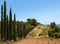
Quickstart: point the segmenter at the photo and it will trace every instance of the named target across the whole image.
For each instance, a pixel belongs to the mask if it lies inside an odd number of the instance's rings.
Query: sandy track
[[[60,39],[55,39],[51,40],[47,39],[23,39],[25,40],[21,40],[11,43],[12,44],[60,44]]]

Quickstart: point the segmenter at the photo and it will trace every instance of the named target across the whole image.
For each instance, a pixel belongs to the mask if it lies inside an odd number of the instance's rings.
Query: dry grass
[[[31,32],[27,34],[26,38],[41,38],[43,36],[39,36],[43,30],[50,28],[47,26],[39,25],[35,27]],[[49,33],[46,33],[45,36],[48,37],[47,34]]]

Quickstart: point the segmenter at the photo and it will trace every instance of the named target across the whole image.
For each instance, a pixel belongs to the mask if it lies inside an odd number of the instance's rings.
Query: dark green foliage
[[[54,30],[53,29],[49,29],[48,32],[49,38],[55,37],[53,36]]]
[[[19,38],[25,38],[28,33],[35,27],[30,24],[26,22],[17,22],[17,34]]]
[[[26,24],[24,22],[22,29],[22,37],[24,38],[26,35]]]
[[[24,37],[35,27],[30,24],[26,23],[25,24],[24,35],[25,33]]]
[[[31,18],[27,19],[27,22],[32,25],[35,26],[36,26],[36,22],[37,23],[35,19],[29,19]]]
[[[58,27],[55,23],[51,23],[50,25],[50,29],[48,30],[48,34],[51,39],[51,37],[56,38],[60,38],[60,27]]]
[[[9,30],[8,25],[9,27],[8,22],[8,14],[7,16],[7,40],[9,40]]]
[[[6,13],[6,1],[4,1],[4,41],[6,41],[7,37],[7,24]]]
[[[13,22],[14,26],[15,27],[12,28],[12,11],[10,7],[10,9],[9,20],[8,19],[8,15],[5,14],[7,14],[6,9],[6,1],[4,0],[4,5],[1,6],[1,17],[0,28],[1,36],[1,40],[4,40],[4,42],[8,40],[12,40],[13,39],[12,35],[13,37],[12,31],[13,33],[14,31],[14,41],[16,37],[15,34],[16,36],[16,21],[15,22],[16,19],[14,14],[14,22],[13,20],[14,24]],[[14,28],[15,30],[13,31],[13,29]]]
[[[14,13],[14,17],[13,26],[13,38],[16,42],[16,36],[17,38],[16,34],[16,30],[17,32],[16,27],[16,17]]]
[[[53,34],[55,38],[60,38],[60,27],[56,26],[55,27],[54,32],[56,33]]]
[[[3,40],[4,36],[3,38],[4,32],[3,34],[4,30],[4,25],[3,27],[4,23],[3,19],[4,21],[3,17],[4,19],[3,14],[3,5],[1,5],[1,40]]]
[[[56,26],[55,22],[53,22],[50,24],[50,28],[53,29],[54,29],[55,25]]]
[[[23,22],[21,21],[22,22],[17,21],[17,34],[18,38],[22,38],[23,36]]]
[[[12,40],[12,9],[10,8],[9,20],[9,40]]]

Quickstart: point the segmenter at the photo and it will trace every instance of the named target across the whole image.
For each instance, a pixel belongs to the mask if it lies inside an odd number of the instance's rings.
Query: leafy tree
[[[53,22],[50,24],[50,28],[53,29],[54,29],[55,25],[56,26],[55,22]]]
[[[54,32],[54,29],[48,29],[48,32],[49,38],[55,37],[53,36]]]
[[[28,18],[27,21],[29,23],[32,21],[30,20],[32,19]]]
[[[36,20],[34,19],[32,19],[32,21],[31,25],[36,26]]]
[[[48,30],[48,34],[51,39],[51,37],[56,38],[60,38],[60,27],[59,27],[54,23],[56,22],[52,22],[50,25],[50,29]]]
[[[27,21],[28,23],[34,26],[36,26],[36,22],[37,23],[35,19],[32,19],[28,18]]]

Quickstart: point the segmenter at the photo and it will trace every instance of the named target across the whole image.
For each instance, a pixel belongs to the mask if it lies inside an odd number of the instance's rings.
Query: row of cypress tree
[[[16,17],[14,13],[14,20],[12,20],[12,9],[10,7],[10,11],[9,16],[8,18],[6,7],[6,2],[5,0],[3,5],[1,5],[1,40],[3,41],[7,41],[7,40],[11,41],[12,39],[15,40],[16,40]]]
[[[9,15],[7,15],[6,5],[6,1],[5,0],[3,5],[1,5],[1,40],[4,41],[4,42],[10,40],[8,41],[15,40],[16,42],[16,38],[20,39],[25,38],[28,33],[35,27],[37,22],[36,21],[35,19],[27,19],[27,22],[20,21],[16,21],[16,14],[14,14],[14,19],[12,21],[12,9],[10,7]]]

